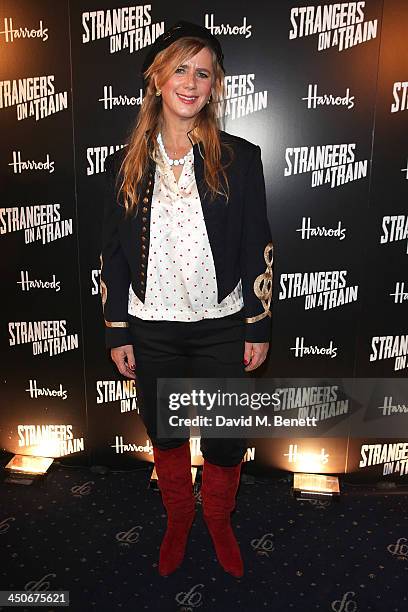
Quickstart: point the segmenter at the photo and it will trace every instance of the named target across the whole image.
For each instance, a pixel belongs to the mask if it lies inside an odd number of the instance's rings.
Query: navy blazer
[[[263,171],[260,147],[242,138],[220,131],[221,143],[226,142],[232,146],[235,157],[226,170],[230,189],[229,202],[220,194],[212,201],[206,190],[204,175],[203,147],[196,143],[193,148],[195,176],[210,246],[214,261],[219,303],[232,292],[241,278],[246,328],[245,339],[250,342],[268,342],[270,338],[273,248],[270,227],[268,222]],[[101,259],[101,290],[106,332],[106,347],[111,348],[133,343],[128,318],[128,297],[130,283],[137,297],[144,303],[149,274],[150,212],[155,176],[155,162],[150,159],[148,170],[140,186],[140,197],[137,214],[126,220],[122,194],[117,203],[115,183],[126,148],[122,148],[106,158],[105,165],[107,180],[105,196]],[[222,163],[229,159],[229,154],[223,150]]]

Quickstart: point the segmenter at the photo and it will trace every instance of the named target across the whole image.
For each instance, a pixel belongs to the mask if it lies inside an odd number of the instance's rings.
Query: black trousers
[[[157,438],[157,394],[156,387],[158,378],[241,378],[246,375],[243,362],[244,350],[244,333],[245,325],[243,311],[217,319],[206,319],[194,322],[164,321],[146,321],[129,315],[136,365],[136,378],[140,415],[153,445],[163,450],[179,447],[190,438]],[[241,462],[247,449],[247,439],[208,438],[201,437],[200,442],[201,452],[204,458],[211,463],[222,466],[234,466]]]

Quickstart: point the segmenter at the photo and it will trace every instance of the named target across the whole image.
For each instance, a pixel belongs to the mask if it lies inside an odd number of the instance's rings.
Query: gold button
[[[151,179],[148,183],[148,185],[149,187],[152,183]]]
[[[145,276],[145,272],[143,271],[141,271],[140,275],[141,273],[141,277],[144,277]]]
[[[146,246],[144,245],[142,245],[142,250],[145,251],[146,250]],[[142,241],[143,239],[145,237],[142,237]]]
[[[147,241],[145,240],[147,240],[145,236],[142,236],[142,241],[145,242]],[[143,249],[143,246],[142,247]]]
[[[146,259],[146,256],[143,252],[141,256],[143,258],[141,259]]]
[[[144,197],[143,200],[144,203],[148,203],[149,199],[146,197]]]
[[[141,285],[144,286],[145,285],[145,281],[143,280],[141,280]]]
[[[150,193],[150,189],[146,189],[146,193],[149,194]]]
[[[143,207],[142,211],[143,213],[147,213],[148,209],[147,207]]]
[[[142,226],[142,231],[144,234],[147,230],[145,226]]]
[[[142,217],[142,222],[146,222],[147,221],[147,217]]]

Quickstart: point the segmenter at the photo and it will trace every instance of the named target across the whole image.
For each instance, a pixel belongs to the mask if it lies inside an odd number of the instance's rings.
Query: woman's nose
[[[186,73],[185,85],[190,88],[194,88],[196,85],[196,76],[194,71],[190,71]]]

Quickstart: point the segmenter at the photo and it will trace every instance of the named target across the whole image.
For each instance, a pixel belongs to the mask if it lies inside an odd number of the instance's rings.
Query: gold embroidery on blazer
[[[260,275],[255,279],[253,287],[255,295],[261,300],[264,312],[253,317],[249,317],[245,319],[246,323],[254,323],[261,320],[267,316],[271,317],[271,313],[270,308],[272,296],[272,286],[273,274],[272,270],[273,256],[273,243],[269,241],[264,250],[264,258],[266,265],[266,271]]]
[[[127,328],[129,327],[129,323],[127,322],[114,322],[106,321],[105,319],[105,326],[109,328]]]

